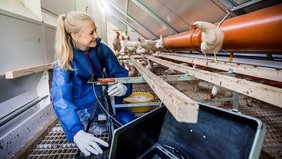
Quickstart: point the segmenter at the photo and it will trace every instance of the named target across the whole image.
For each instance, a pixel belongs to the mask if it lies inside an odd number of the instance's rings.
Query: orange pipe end
[[[201,33],[199,29],[195,29],[197,30],[192,30],[169,36],[163,39],[165,48],[167,49],[178,50],[200,50],[201,38]]]

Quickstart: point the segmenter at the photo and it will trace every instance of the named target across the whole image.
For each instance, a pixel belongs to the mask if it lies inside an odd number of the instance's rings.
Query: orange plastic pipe
[[[277,5],[273,6],[253,12],[243,15],[229,19],[223,22],[220,27],[225,33],[225,37],[223,45],[223,49],[232,52],[253,52],[260,53],[258,52],[269,53],[282,53],[282,3]],[[166,49],[179,50],[200,50],[201,38],[201,33],[199,29],[184,32],[170,36],[164,38],[164,44]]]

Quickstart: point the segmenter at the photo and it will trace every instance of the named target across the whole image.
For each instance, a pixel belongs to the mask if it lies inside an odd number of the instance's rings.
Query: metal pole
[[[0,120],[0,127],[7,123],[8,122],[16,117],[20,114],[24,112],[32,107],[44,99],[48,97],[48,95],[45,96],[40,98],[38,97],[32,100],[26,104],[25,104],[19,108],[3,117]]]

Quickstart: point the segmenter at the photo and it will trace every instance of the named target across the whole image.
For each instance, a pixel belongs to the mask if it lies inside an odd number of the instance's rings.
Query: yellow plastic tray
[[[145,103],[152,102],[154,98],[154,96],[152,94],[143,92],[133,92],[129,97],[125,98],[124,99],[124,103],[126,104],[141,103]],[[146,112],[150,110],[152,108],[149,106],[144,106],[140,107],[131,107],[132,112],[137,113]]]

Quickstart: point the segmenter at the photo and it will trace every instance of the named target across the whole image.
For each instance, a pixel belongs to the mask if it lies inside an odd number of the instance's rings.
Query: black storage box
[[[198,159],[236,159],[259,158],[261,148],[265,133],[265,128],[261,121],[255,118],[236,113],[226,110],[201,104],[199,108],[198,121],[197,123],[185,123],[177,122],[167,109],[165,107],[161,107],[147,114],[142,117],[131,122],[116,130],[115,130],[110,151],[109,159],[161,159],[165,158]]]

